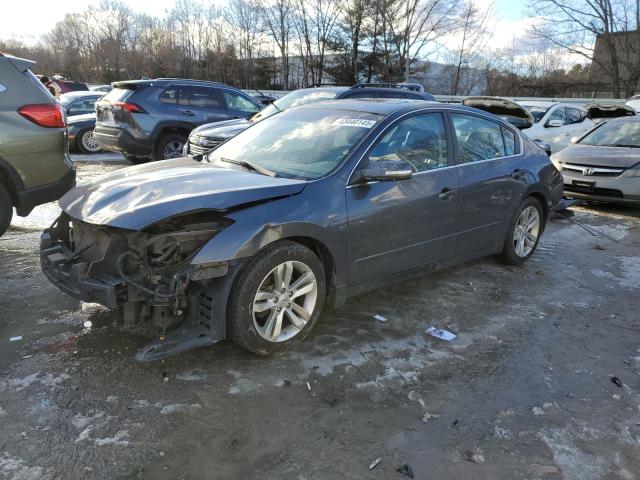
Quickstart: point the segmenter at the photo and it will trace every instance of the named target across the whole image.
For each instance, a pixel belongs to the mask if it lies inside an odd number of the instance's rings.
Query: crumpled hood
[[[299,193],[307,185],[305,181],[271,177],[251,172],[216,167],[207,163],[196,162],[188,157],[125,168],[75,188],[62,197],[59,203],[62,209],[72,217],[93,224],[103,224],[133,230],[140,230],[160,220],[191,211],[207,209],[222,210],[245,204]]]
[[[617,168],[628,168],[640,162],[640,148],[596,146],[573,144],[553,155],[553,159],[559,162],[582,165],[588,165]]]
[[[245,119],[234,119],[225,121],[202,125],[193,130],[190,136],[197,135],[214,138],[220,136],[227,138],[228,137],[234,136],[247,128],[254,123]]]

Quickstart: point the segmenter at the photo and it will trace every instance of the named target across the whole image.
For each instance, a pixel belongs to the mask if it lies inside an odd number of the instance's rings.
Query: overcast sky
[[[66,13],[82,11],[89,5],[97,5],[100,0],[3,0],[0,15],[0,39],[16,38],[31,43],[37,41],[41,35],[52,29],[55,24],[63,18]],[[522,33],[522,26],[527,24],[525,0],[495,0],[494,5],[495,16],[498,23],[495,33],[497,43],[503,43]],[[125,0],[134,10],[143,12],[156,16],[160,16],[175,3],[175,0]],[[224,4],[226,0],[217,0],[220,4]],[[481,4],[487,2],[491,0],[481,0]]]

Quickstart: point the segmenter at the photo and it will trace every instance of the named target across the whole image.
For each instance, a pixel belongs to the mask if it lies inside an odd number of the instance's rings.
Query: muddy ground
[[[44,206],[28,221],[18,220],[0,242],[0,479],[400,479],[497,479],[640,479],[640,211],[589,206],[577,208],[575,219],[551,221],[535,257],[522,268],[505,267],[488,258],[357,298],[338,311],[325,314],[310,337],[292,352],[273,358],[258,358],[227,341],[151,364],[136,363],[131,355],[151,339],[119,331],[113,313],[93,304],[82,304],[59,292],[39,271],[37,229],[55,216],[55,206]],[[80,164],[81,179],[123,166],[114,163]],[[458,338],[448,343],[425,334],[430,324],[457,332]],[[373,319],[376,313],[388,317],[386,323]]]

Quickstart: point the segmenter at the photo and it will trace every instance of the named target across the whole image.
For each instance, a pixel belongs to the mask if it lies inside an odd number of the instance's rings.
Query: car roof
[[[360,98],[354,99],[326,100],[302,105],[293,108],[318,108],[351,111],[356,111],[381,115],[386,116],[399,111],[423,108],[429,107],[438,108],[451,108],[449,105],[438,102],[416,99],[379,99]],[[478,110],[460,106],[458,108],[477,112]]]
[[[558,102],[550,101],[542,101],[530,100],[532,101],[524,100],[519,100],[515,102],[522,105],[532,106],[543,107],[549,107],[560,104]]]
[[[202,80],[198,80],[181,78],[157,78],[155,79],[128,80],[113,82],[112,85],[116,88],[121,85],[171,85],[176,84],[185,85],[206,86],[226,88],[237,90],[239,89],[223,83]]]
[[[625,116],[621,117],[617,117],[605,120],[609,123],[614,122],[618,123],[627,122],[632,122],[637,123],[635,122],[640,122],[640,116]]]
[[[72,91],[61,94],[67,97],[76,97],[95,96],[100,97],[104,95],[104,92],[98,92],[90,90],[84,90],[80,91]]]

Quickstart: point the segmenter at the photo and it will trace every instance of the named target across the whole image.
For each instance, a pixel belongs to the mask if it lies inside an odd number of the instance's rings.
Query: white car
[[[547,101],[522,101],[518,103],[530,112],[535,120],[534,125],[522,131],[534,141],[549,143],[552,152],[557,152],[569,145],[572,137],[579,136],[592,128],[595,124],[588,116],[586,110],[580,106]]]

